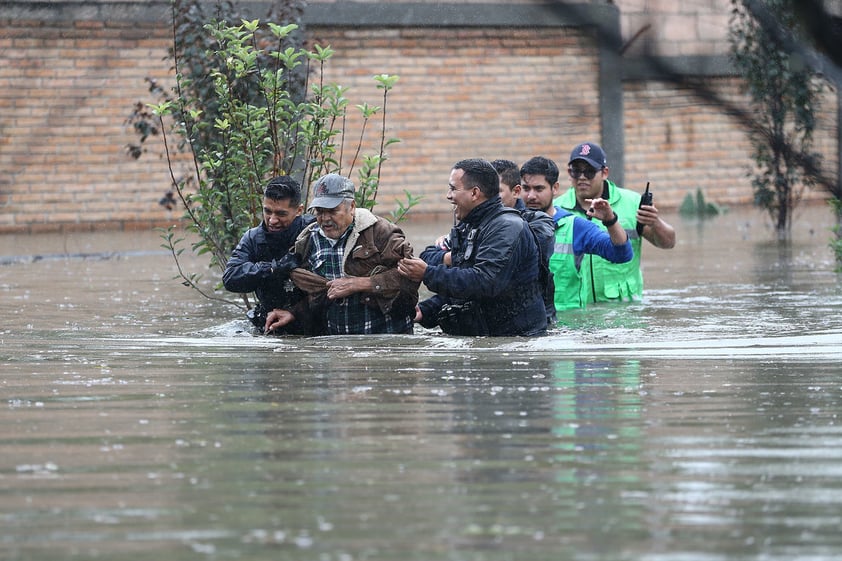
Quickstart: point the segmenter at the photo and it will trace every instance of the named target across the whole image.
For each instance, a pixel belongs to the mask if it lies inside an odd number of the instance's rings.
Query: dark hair
[[[520,176],[529,175],[543,175],[550,185],[554,185],[559,180],[559,167],[551,160],[542,156],[535,156],[522,165],[520,171]]]
[[[498,159],[491,162],[500,177],[500,181],[511,188],[520,183],[520,171],[516,163],[512,161],[504,159]]]
[[[486,160],[478,158],[460,160],[454,165],[452,169],[460,169],[464,171],[463,183],[469,188],[478,187],[488,200],[499,194],[499,177],[497,172],[490,162]]]
[[[289,200],[291,206],[298,206],[301,202],[302,197],[300,184],[296,180],[289,176],[278,176],[271,179],[264,189],[264,197],[276,201]]]

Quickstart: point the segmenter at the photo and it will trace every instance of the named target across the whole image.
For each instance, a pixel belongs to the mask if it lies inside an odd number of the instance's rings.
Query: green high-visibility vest
[[[575,214],[567,214],[556,221],[554,250],[549,260],[549,268],[553,276],[554,290],[554,303],[556,311],[585,307],[582,297],[581,282],[581,276],[573,249],[573,233]]]
[[[579,277],[581,281],[581,291],[580,298],[583,305],[570,307],[583,307],[586,303],[641,300],[643,291],[643,276],[640,268],[641,240],[636,231],[636,216],[641,194],[617,186],[611,182],[606,180],[608,195],[607,199],[629,237],[634,253],[632,260],[626,263],[612,263],[596,255],[585,255],[579,267]],[[575,190],[571,187],[554,201],[555,205],[580,216],[586,217],[585,213],[576,205]],[[599,221],[594,221],[601,228],[605,229]]]

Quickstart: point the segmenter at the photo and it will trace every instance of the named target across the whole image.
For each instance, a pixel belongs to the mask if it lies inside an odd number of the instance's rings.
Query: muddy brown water
[[[822,206],[800,211],[791,244],[776,243],[762,214],[747,208],[705,221],[668,217],[678,230],[678,246],[670,252],[644,247],[645,302],[573,313],[547,337],[535,340],[454,338],[426,331],[407,336],[282,339],[251,336],[237,309],[208,301],[172,279],[175,267],[153,232],[0,237],[0,368],[0,559],[182,559],[401,560],[830,560],[842,557],[842,287],[827,246],[831,216]],[[443,223],[406,225],[419,248],[448,229]]]

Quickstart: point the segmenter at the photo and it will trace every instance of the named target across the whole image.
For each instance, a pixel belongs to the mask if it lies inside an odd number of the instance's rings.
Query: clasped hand
[[[357,279],[360,277],[351,277],[349,276],[337,278],[326,283],[328,299],[334,300],[346,297],[360,291],[360,288],[357,287]]]

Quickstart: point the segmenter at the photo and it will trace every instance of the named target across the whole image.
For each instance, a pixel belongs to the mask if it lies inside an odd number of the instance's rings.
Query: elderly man
[[[311,210],[317,219],[296,238],[293,251],[302,264],[301,269],[294,270],[290,276],[299,288],[308,293],[308,298],[290,309],[276,309],[268,314],[264,330],[271,332],[297,320],[308,325],[311,333],[332,335],[349,334],[412,333],[419,283],[401,275],[395,267],[401,259],[412,257],[412,247],[399,227],[363,208],[356,208],[354,183],[349,179],[331,172],[314,182]]]
[[[450,235],[452,267],[442,263],[439,253],[436,263],[429,264],[422,259],[402,259],[397,269],[410,280],[424,282],[436,295],[420,303],[416,319],[425,327],[439,326],[447,333],[456,335],[527,336],[546,334],[547,321],[539,278],[539,252],[532,232],[517,210],[503,206],[499,193],[499,176],[490,162],[480,159],[467,159],[456,163],[451,170],[447,198],[454,207],[455,218],[459,221]]]

